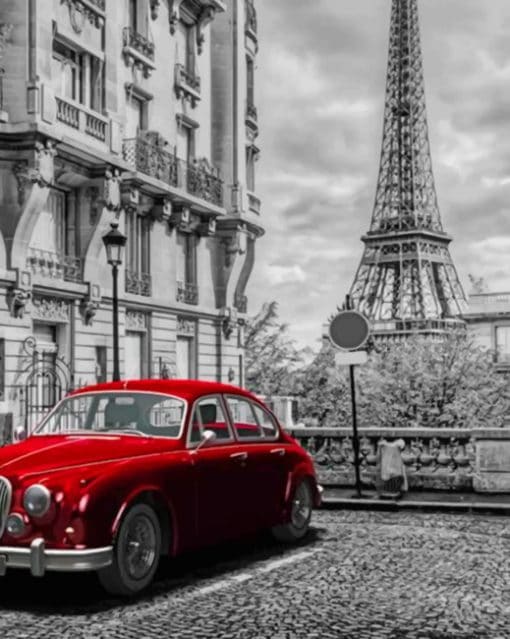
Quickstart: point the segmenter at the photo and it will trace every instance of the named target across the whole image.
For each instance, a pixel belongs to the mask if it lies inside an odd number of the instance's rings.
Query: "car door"
[[[278,430],[274,424],[269,438],[261,423],[267,421],[262,418],[262,414],[257,417],[255,404],[247,398],[232,394],[225,397],[236,438],[246,451],[245,496],[243,507],[245,526],[252,532],[273,525],[277,522],[283,507],[287,473],[285,456],[286,446],[277,444]]]
[[[223,403],[219,395],[212,395],[199,399],[195,405],[190,424],[188,439],[188,446],[193,449],[190,453],[195,473],[196,497],[196,517],[199,543],[211,543],[234,537],[244,531],[243,520],[243,502],[246,489],[246,455],[244,449],[237,444],[233,436],[230,424],[226,417]],[[197,449],[206,429],[215,432],[216,438]]]

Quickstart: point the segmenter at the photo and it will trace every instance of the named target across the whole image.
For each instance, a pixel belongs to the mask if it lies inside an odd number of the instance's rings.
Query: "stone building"
[[[243,384],[243,321],[247,308],[245,289],[254,264],[256,239],[264,233],[260,223],[260,202],[255,193],[257,114],[254,97],[254,62],[257,50],[256,15],[252,0],[3,0],[0,6],[0,366],[1,414],[12,414],[14,425],[30,426],[70,388],[109,379],[112,369],[112,274],[101,239],[114,221],[128,238],[119,280],[121,377],[197,377]]]
[[[490,292],[471,292],[468,298],[468,308],[464,316],[468,329],[468,333],[475,344],[493,352],[497,370],[508,373],[510,369],[510,292],[491,293]]]

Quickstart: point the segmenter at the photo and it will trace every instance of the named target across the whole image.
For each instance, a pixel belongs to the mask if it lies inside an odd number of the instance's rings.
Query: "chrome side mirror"
[[[211,430],[205,430],[203,433],[202,438],[198,445],[195,449],[195,451],[199,450],[200,448],[210,442],[215,440],[217,436],[215,432]]]
[[[14,442],[19,442],[24,440],[27,436],[26,432],[24,428],[20,426],[15,429],[14,434]]]

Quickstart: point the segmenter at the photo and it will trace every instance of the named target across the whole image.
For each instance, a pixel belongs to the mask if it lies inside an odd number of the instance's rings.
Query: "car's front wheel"
[[[152,507],[144,503],[137,503],[128,509],[122,519],[114,545],[113,556],[113,561],[111,565],[98,571],[98,577],[104,589],[111,594],[120,595],[132,595],[138,593],[149,585],[153,579],[158,567],[162,541],[161,528],[157,515]]]
[[[313,496],[310,484],[307,480],[301,480],[296,486],[291,500],[290,509],[290,518],[288,522],[279,526],[273,527],[272,532],[275,538],[280,541],[289,542],[297,541],[305,536],[308,530],[313,508]]]

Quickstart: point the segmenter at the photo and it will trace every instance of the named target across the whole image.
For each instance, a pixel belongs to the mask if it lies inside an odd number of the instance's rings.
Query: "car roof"
[[[260,400],[252,393],[244,389],[233,385],[203,380],[181,379],[128,379],[115,382],[109,382],[83,387],[71,392],[70,395],[92,392],[110,391],[119,390],[128,390],[165,393],[180,397],[186,400],[191,401],[203,395],[221,393],[233,393],[247,397],[260,403]]]

